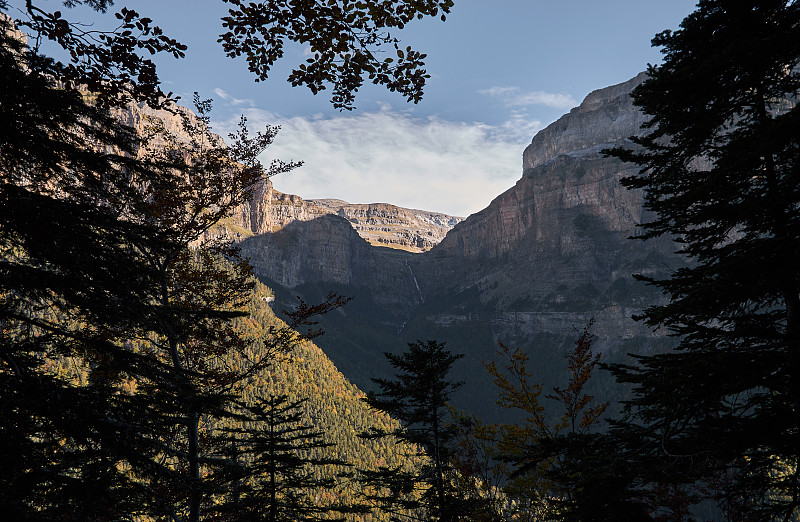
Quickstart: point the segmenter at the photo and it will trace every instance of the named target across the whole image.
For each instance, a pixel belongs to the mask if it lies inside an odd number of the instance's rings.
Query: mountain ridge
[[[545,366],[546,378],[554,378],[563,350],[573,342],[577,331],[594,319],[595,348],[611,358],[628,351],[647,352],[666,343],[660,332],[655,332],[630,318],[662,297],[630,276],[635,273],[659,276],[682,265],[684,261],[673,254],[677,248],[670,240],[630,241],[640,223],[649,219],[642,205],[642,191],[624,189],[619,179],[637,174],[637,167],[603,156],[602,149],[623,143],[647,120],[633,105],[629,92],[645,78],[644,72],[628,81],[590,93],[581,104],[535,135],[523,153],[523,173],[514,186],[494,199],[486,208],[457,223],[440,242],[424,253],[409,253],[372,247],[341,223],[327,218],[292,225],[282,234],[267,234],[241,241],[242,251],[252,259],[257,271],[287,307],[300,294],[304,299],[325,296],[324,288],[357,297],[336,320],[324,325],[329,335],[318,343],[342,370],[359,385],[369,390],[369,377],[387,371],[381,360],[383,351],[401,351],[407,342],[428,338],[450,341],[452,351],[466,353],[462,372],[475,383],[476,392],[462,392],[462,405],[477,401],[485,411],[493,410],[492,386],[479,361],[492,359],[498,341],[520,347]],[[288,237],[302,237],[302,244],[287,242]]]

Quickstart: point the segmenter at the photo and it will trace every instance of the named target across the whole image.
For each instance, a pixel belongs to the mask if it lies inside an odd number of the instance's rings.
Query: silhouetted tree
[[[201,494],[199,435],[200,415],[223,411],[232,375],[214,362],[227,352],[242,349],[246,341],[237,334],[230,320],[241,315],[253,283],[248,265],[225,243],[206,241],[205,234],[234,207],[247,200],[254,184],[268,175],[254,157],[274,137],[274,130],[250,139],[243,129],[230,150],[210,141],[204,120],[184,119],[187,141],[175,147],[175,139],[162,128],[142,137],[121,125],[87,93],[57,85],[58,65],[28,49],[8,21],[3,18],[1,55],[5,85],[0,101],[4,141],[0,154],[0,220],[0,238],[3,330],[0,375],[5,423],[0,435],[9,447],[27,447],[25,455],[6,454],[3,492],[13,513],[23,518],[91,519],[141,513],[176,516],[185,510],[196,521]],[[293,165],[277,162],[270,168],[285,171]],[[177,499],[189,499],[185,507],[174,504]],[[186,429],[182,437],[175,434],[179,425]],[[158,152],[149,140],[158,140]]]
[[[240,131],[239,144],[225,150],[203,127],[206,104],[199,101],[200,123],[183,119],[189,142],[179,142],[162,128],[140,137],[113,117],[131,101],[173,111],[170,93],[162,93],[150,53],[166,53],[181,57],[186,47],[166,35],[148,18],[124,6],[117,14],[118,26],[108,31],[70,21],[63,13],[29,0],[20,7],[18,25],[33,35],[34,49],[27,47],[6,18],[10,3],[0,0],[0,72],[3,88],[0,93],[0,369],[0,444],[24,452],[3,452],[0,497],[7,515],[16,519],[82,520],[145,516],[198,520],[204,491],[203,478],[213,463],[202,456],[203,417],[227,415],[226,405],[236,393],[235,384],[264,363],[263,359],[239,376],[221,364],[224,355],[248,345],[230,323],[241,315],[252,283],[247,265],[228,245],[210,240],[212,226],[247,198],[255,182],[293,165],[278,162],[263,170],[255,158],[276,132],[274,128],[253,138]],[[260,14],[278,4],[243,5],[224,22],[233,31],[222,40],[246,38],[237,52],[272,57],[256,69],[262,80],[272,62],[282,55],[283,38],[311,45],[323,58],[309,70],[303,65],[290,81],[321,90],[328,81],[335,83],[333,104],[348,108],[364,76],[418,101],[426,76],[419,53],[397,50],[398,65],[370,54],[382,45],[399,46],[383,29],[401,27],[415,17],[447,12],[452,2],[396,2],[379,6],[286,4],[276,26]],[[64,63],[38,54],[40,39],[51,39],[68,54]],[[71,0],[63,4],[104,11],[114,3],[110,0]],[[249,30],[272,36],[254,41]],[[336,18],[352,8],[355,17]]]
[[[535,368],[531,368],[527,354],[501,345],[498,353],[504,361],[501,367],[494,361],[486,366],[500,391],[499,405],[525,413],[525,420],[517,425],[501,425],[490,431],[495,441],[491,456],[497,463],[493,470],[502,474],[503,488],[510,502],[503,508],[507,515],[519,520],[643,520],[645,515],[640,504],[631,499],[627,486],[629,478],[613,442],[600,430],[600,419],[609,403],[595,403],[595,397],[586,392],[586,387],[599,362],[600,354],[592,354],[591,322],[584,329],[566,356],[569,379],[566,387],[555,386],[552,393],[543,396],[544,390],[535,377]],[[548,408],[557,407],[562,413],[556,422],[550,420]],[[552,404],[544,403],[543,398],[552,399]]]
[[[0,149],[0,315],[2,326],[0,377],[2,466],[0,493],[9,518],[81,520],[102,518],[118,512],[134,513],[151,509],[155,500],[132,476],[163,479],[170,473],[153,464],[159,450],[151,442],[164,432],[147,422],[151,403],[138,394],[120,393],[119,387],[133,375],[140,375],[145,367],[151,379],[168,380],[168,368],[126,348],[125,342],[144,327],[155,308],[150,293],[157,276],[136,252],[137,243],[159,248],[170,241],[166,235],[124,214],[146,202],[130,179],[152,172],[134,159],[138,143],[129,129],[122,128],[105,112],[86,102],[80,91],[60,88],[51,78],[58,72],[53,62],[29,50],[5,18],[0,23],[0,57],[3,82],[0,103],[2,145]]]
[[[339,459],[324,458],[316,455],[320,450],[334,445],[324,441],[324,434],[303,423],[303,404],[307,399],[292,402],[286,395],[266,397],[251,405],[241,405],[241,418],[245,426],[224,430],[226,435],[221,442],[223,448],[232,448],[241,466],[234,466],[228,481],[237,487],[228,491],[229,500],[218,509],[221,519],[279,521],[291,522],[345,519],[333,517],[337,511],[348,511],[352,509],[336,505],[332,500],[322,501],[314,499],[323,489],[330,499],[335,495],[337,469],[348,467],[347,463]]]
[[[738,1],[702,0],[675,32],[665,31],[652,40],[663,49],[664,64],[648,68],[649,78],[632,93],[636,105],[650,117],[644,137],[632,138],[635,146],[613,150],[612,155],[641,166],[640,174],[623,181],[628,187],[644,189],[645,206],[656,217],[643,225],[641,238],[674,237],[691,263],[665,279],[641,278],[665,292],[669,303],[649,308],[640,318],[650,326],[666,329],[680,340],[678,348],[668,353],[639,356],[633,364],[616,366],[618,380],[632,384],[635,395],[629,403],[625,435],[633,442],[632,453],[638,455],[643,484],[657,483],[662,487],[688,485],[693,498],[714,498],[732,519],[792,520],[800,510],[800,277],[800,167],[800,109],[797,105],[800,82],[800,4],[794,0]],[[709,491],[714,484],[724,484],[722,491]]]
[[[373,379],[380,389],[378,393],[370,393],[365,400],[371,407],[386,412],[399,421],[400,425],[390,432],[374,431],[364,435],[370,437],[389,437],[420,448],[418,465],[412,469],[383,467],[377,471],[361,471],[365,484],[375,489],[376,494],[370,497],[370,501],[376,501],[389,512],[407,511],[409,517],[420,517],[424,520],[439,520],[446,521],[467,519],[474,504],[471,499],[464,498],[455,486],[455,470],[452,460],[458,428],[456,424],[449,420],[450,412],[448,405],[451,393],[463,384],[447,380],[452,365],[464,355],[455,355],[445,349],[445,344],[430,340],[424,343],[420,341],[408,344],[409,350],[399,355],[384,353],[390,363],[398,372],[393,380]]]

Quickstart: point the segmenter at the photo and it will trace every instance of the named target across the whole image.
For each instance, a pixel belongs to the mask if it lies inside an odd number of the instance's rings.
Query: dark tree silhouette
[[[466,519],[472,505],[455,487],[455,470],[452,460],[458,428],[455,424],[449,421],[450,414],[448,403],[451,393],[463,383],[450,381],[447,376],[455,362],[464,356],[453,354],[445,349],[445,344],[430,340],[426,342],[408,343],[409,350],[399,355],[384,353],[390,363],[398,372],[393,380],[373,379],[380,391],[369,394],[365,400],[371,407],[386,412],[399,421],[400,426],[390,432],[374,432],[364,435],[370,437],[390,437],[420,448],[420,464],[414,469],[382,468],[374,472],[362,471],[366,483],[376,489],[377,494],[370,498],[389,511],[404,510],[417,513],[422,519],[447,521]]]
[[[341,475],[348,464],[341,460],[314,456],[319,450],[334,445],[324,441],[324,434],[303,422],[303,405],[306,400],[292,401],[285,395],[261,398],[253,405],[241,405],[241,414],[246,426],[225,430],[226,435],[221,442],[222,448],[233,448],[240,466],[234,467],[228,481],[236,487],[228,489],[229,500],[218,511],[220,520],[262,520],[272,522],[293,522],[325,520],[344,520],[344,518],[332,518],[337,511],[354,511],[352,506],[344,507],[336,505],[334,500],[316,501],[314,495],[325,489],[329,498],[335,495],[336,474]]]
[[[628,407],[628,421],[624,432],[639,455],[642,480],[667,486],[689,484],[693,496],[714,498],[732,519],[792,520],[800,509],[800,416],[800,265],[796,262],[800,247],[800,113],[797,103],[800,83],[800,3],[786,0],[738,1],[702,0],[676,31],[657,34],[652,43],[663,48],[664,65],[649,68],[649,78],[633,92],[634,101],[650,118],[645,136],[632,139],[635,146],[613,150],[610,154],[642,166],[640,174],[624,181],[627,187],[644,189],[645,205],[656,217],[643,225],[642,240],[662,236],[674,238],[692,263],[663,280],[643,279],[663,290],[670,302],[649,308],[641,319],[651,326],[664,328],[679,338],[679,347],[670,353],[637,357],[636,363],[615,367],[618,380],[633,384],[635,395]]]
[[[3,82],[0,97],[0,379],[1,445],[22,450],[1,453],[0,499],[11,519],[93,520],[148,516],[199,521],[206,474],[214,464],[202,455],[203,418],[228,415],[226,407],[242,379],[266,363],[262,359],[238,376],[219,363],[225,355],[247,346],[230,321],[241,316],[252,282],[247,266],[228,245],[208,240],[211,227],[247,198],[255,183],[292,165],[278,162],[263,170],[254,158],[274,136],[274,128],[254,138],[240,132],[238,144],[227,150],[204,129],[205,102],[199,102],[200,120],[183,119],[188,144],[159,128],[141,137],[112,117],[131,101],[180,113],[161,90],[150,53],[169,53],[180,59],[186,47],[165,35],[149,18],[123,6],[117,15],[118,26],[108,31],[70,21],[66,14],[30,0],[21,8],[18,26],[33,34],[31,48],[8,20],[9,2],[0,0],[0,72]],[[370,56],[374,66],[345,67],[345,85],[357,89],[361,75],[377,74],[374,80],[417,100],[424,80],[419,54],[412,54],[393,73]],[[359,23],[376,18],[369,35],[385,27],[401,27],[410,16],[433,14],[434,6],[402,2],[363,14]],[[38,42],[51,39],[69,54],[64,64],[38,54]],[[398,42],[373,36],[336,46],[337,54],[349,45],[364,45],[361,56],[380,45]],[[322,43],[357,34],[347,20],[337,20]],[[302,43],[333,19],[324,17],[288,37]],[[114,3],[109,0],[71,0],[63,3],[67,8],[81,5],[102,12]],[[293,4],[285,20],[305,23],[309,6]],[[241,28],[261,26],[257,18],[229,22]],[[313,73],[337,70],[339,61],[328,62]],[[259,44],[251,43],[245,51],[257,53]]]

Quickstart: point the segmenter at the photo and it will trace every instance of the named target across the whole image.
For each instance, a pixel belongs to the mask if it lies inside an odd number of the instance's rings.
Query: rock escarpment
[[[361,204],[351,204],[341,200],[329,199],[319,199],[312,202],[348,220],[359,235],[375,246],[386,246],[414,252],[423,252],[429,250],[443,239],[448,231],[464,218],[427,211],[408,209],[385,203]]]
[[[463,218],[428,211],[408,209],[384,203],[364,204],[355,204],[333,199],[306,200],[296,195],[286,194],[275,190],[270,179],[266,179],[255,187],[252,198],[240,207],[210,235],[227,235],[239,241],[252,236],[276,232],[294,222],[308,222],[329,214],[337,215],[346,219],[357,233],[371,244],[413,252],[425,252],[440,242],[449,230]],[[184,124],[205,128],[203,123],[187,108],[172,104],[170,110],[154,109],[144,104],[131,104],[124,109],[117,110],[115,117],[141,135],[147,135],[151,126],[160,125],[180,143],[189,141]],[[224,145],[223,139],[218,135],[206,131],[205,137],[215,145]],[[164,140],[156,137],[149,147],[158,147],[164,145]]]
[[[454,295],[463,294],[478,304],[460,306],[465,309],[481,309],[482,319],[497,337],[529,337],[537,332],[565,335],[594,316],[596,333],[605,349],[612,349],[616,338],[652,337],[653,333],[629,318],[657,297],[631,278],[632,273],[656,274],[675,266],[674,245],[669,241],[631,241],[639,223],[647,219],[642,208],[642,192],[627,190],[620,183],[621,178],[637,174],[637,167],[603,156],[602,150],[622,143],[627,137],[638,133],[646,118],[631,104],[630,91],[646,77],[642,74],[626,82],[590,93],[580,105],[536,135],[523,154],[523,175],[516,185],[496,198],[487,208],[458,224],[439,245],[416,262],[423,291],[452,300]],[[464,318],[451,307],[427,315],[431,322],[443,324],[464,323]]]
[[[646,120],[645,116],[633,106],[630,92],[646,78],[647,73],[643,72],[626,82],[594,91],[587,96],[580,105],[535,135],[531,143],[523,153],[523,170],[534,168],[547,162],[560,155],[595,150],[598,145],[606,146],[623,142],[631,136],[639,134],[641,126]]]
[[[375,246],[381,246],[414,252],[425,252],[440,242],[451,228],[463,219],[439,213],[408,209],[384,203],[364,204],[353,204],[340,200],[331,199],[305,200],[299,196],[282,193],[274,189],[270,179],[256,187],[252,200],[238,209],[234,217],[234,223],[256,235],[275,232],[294,222],[308,222],[329,214],[344,218],[361,238]]]
[[[628,239],[648,217],[642,208],[642,193],[621,187],[620,178],[636,174],[636,167],[603,156],[602,149],[618,145],[638,131],[645,118],[632,104],[629,92],[645,78],[643,74],[624,83],[593,92],[580,105],[536,135],[523,154],[523,173],[516,185],[496,198],[487,208],[457,223],[430,251],[418,254],[398,252],[390,259],[361,239],[356,253],[343,224],[321,231],[315,220],[307,222],[304,243],[263,257],[257,269],[288,303],[299,293],[325,295],[320,290],[335,284],[344,293],[359,296],[344,314],[325,325],[330,337],[319,342],[341,369],[360,385],[369,387],[369,375],[357,374],[366,356],[374,361],[368,367],[379,368],[383,350],[401,350],[409,340],[432,338],[448,341],[454,351],[466,353],[463,373],[480,388],[493,389],[479,360],[492,358],[497,340],[525,349],[545,366],[562,362],[552,356],[574,341],[576,332],[594,318],[595,348],[610,354],[653,349],[663,338],[630,318],[661,297],[631,277],[635,273],[658,275],[677,268],[684,262],[673,254],[676,246],[667,240],[641,242]],[[353,224],[365,238],[374,233],[378,217],[386,223],[409,218],[390,205],[349,205],[340,201],[325,200],[316,202]],[[314,242],[329,246],[333,240],[342,258],[318,263],[301,257],[316,258]],[[491,394],[470,398],[487,410],[493,408]],[[254,238],[248,248],[250,253],[260,251]],[[352,352],[360,353],[358,362],[352,358]]]

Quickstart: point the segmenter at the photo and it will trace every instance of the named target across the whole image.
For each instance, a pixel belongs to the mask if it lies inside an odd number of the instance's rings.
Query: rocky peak
[[[531,143],[523,152],[523,169],[530,169],[543,164],[561,154],[575,154],[588,149],[597,149],[614,144],[640,132],[641,125],[646,121],[646,117],[634,107],[630,95],[631,91],[645,80],[647,74],[644,72],[625,82],[591,92],[580,105],[535,135]]]
[[[597,222],[605,230],[631,235],[642,218],[641,192],[627,190],[618,183],[621,178],[636,173],[636,167],[622,164],[616,159],[603,157],[601,151],[638,133],[645,117],[632,103],[630,92],[646,78],[645,72],[628,81],[590,93],[580,105],[538,133],[523,153],[524,174],[516,185],[496,198],[487,208],[460,223],[435,249],[443,254],[479,258],[494,258],[534,251],[566,254],[582,245],[573,222],[580,215]]]
[[[385,203],[352,204],[336,199],[319,199],[312,202],[348,220],[359,235],[375,246],[385,246],[415,252],[427,251],[441,241],[450,229],[464,218],[434,212],[412,209],[408,209]]]

